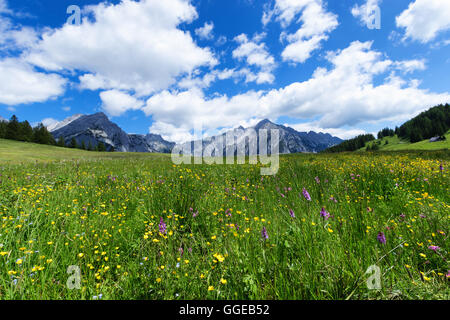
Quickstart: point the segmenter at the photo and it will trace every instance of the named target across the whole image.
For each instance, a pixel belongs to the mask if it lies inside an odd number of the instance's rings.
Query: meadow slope
[[[450,164],[448,152],[422,153],[353,153],[326,155],[305,154],[282,156],[277,176],[260,176],[260,166],[244,165],[173,165],[167,155],[94,153],[12,142],[13,149],[2,140],[0,147],[0,299],[449,299],[448,235],[450,198],[448,169]],[[368,290],[366,270],[374,264],[381,269],[381,290]],[[80,288],[71,290],[67,285],[70,275],[66,272],[70,266],[79,267],[81,272]]]

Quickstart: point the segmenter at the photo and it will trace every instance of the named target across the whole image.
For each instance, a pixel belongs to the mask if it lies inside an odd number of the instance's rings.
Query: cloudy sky
[[[450,102],[450,0],[146,0],[99,1],[89,0],[0,0],[0,117],[9,118],[14,114],[33,123],[43,121],[48,124],[79,113],[88,114],[102,111],[129,133],[157,133],[170,140],[180,142],[189,139],[195,125],[199,123],[211,133],[240,125],[249,126],[264,118],[304,131],[324,131],[346,139],[363,132],[375,132],[386,126],[395,126],[436,104]],[[81,23],[75,25],[66,11],[72,4],[81,8]],[[381,19],[377,27],[377,11]]]

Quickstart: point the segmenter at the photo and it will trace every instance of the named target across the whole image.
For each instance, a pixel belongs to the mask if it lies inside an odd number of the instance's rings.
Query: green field
[[[324,154],[305,154],[282,156],[278,175],[261,177],[259,165],[173,165],[168,155],[108,153],[98,153],[0,140],[0,299],[336,299],[449,299],[448,237],[450,213],[449,152],[399,152]],[[368,290],[366,270],[373,264],[381,269],[381,290]],[[81,270],[80,288],[70,289],[72,274],[66,273],[71,265]],[[311,202],[302,193],[303,187],[310,193]]]
[[[384,137],[383,139],[379,139],[372,142],[366,143],[365,147],[358,151],[365,151],[366,146],[375,143],[380,142],[380,151],[400,151],[409,150],[413,151],[422,150],[427,150],[432,151],[437,150],[450,149],[450,132],[445,135],[446,139],[445,141],[429,142],[429,139],[425,140],[415,143],[411,143],[408,141],[400,139],[398,136],[390,137]],[[385,144],[387,140],[388,144]]]

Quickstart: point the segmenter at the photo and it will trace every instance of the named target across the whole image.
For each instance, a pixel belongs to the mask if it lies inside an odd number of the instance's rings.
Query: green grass
[[[10,140],[0,139],[0,162],[4,162],[17,163],[30,161],[49,162],[75,160],[98,160],[127,158],[131,157],[136,158],[148,158],[150,154],[140,153],[120,153],[98,152],[90,152],[78,149],[62,148],[60,147],[21,142]],[[169,157],[169,155],[157,155],[161,157]]]
[[[425,140],[415,143],[410,143],[409,141],[400,139],[398,136],[391,137],[387,137],[380,139],[367,143],[365,147],[358,151],[365,151],[367,145],[375,143],[380,142],[380,151],[399,151],[410,150],[414,151],[421,150],[430,151],[437,150],[450,149],[450,132],[445,135],[447,139],[444,141],[432,142],[434,143],[429,142],[429,139]],[[389,144],[385,144],[387,140]]]
[[[259,165],[218,165],[174,166],[167,155],[106,153],[100,154],[0,140],[0,299],[93,299],[101,294],[104,299],[449,299],[448,279],[449,185],[449,153],[438,152],[404,153],[351,153],[332,155],[305,154],[282,156],[278,175],[261,177]],[[366,271],[371,264],[381,267],[382,290],[368,290]],[[67,286],[69,266],[78,266],[81,271],[81,288],[70,290]],[[332,216],[326,221],[319,215],[323,206]],[[387,243],[383,244],[377,241],[378,232],[385,232]],[[307,201],[302,195],[302,188],[307,189],[313,200]],[[161,218],[166,225],[166,234],[158,232]],[[268,231],[269,240],[262,239],[263,227]],[[440,246],[438,252],[428,249],[430,245]],[[295,211],[295,219],[290,216],[289,209]]]

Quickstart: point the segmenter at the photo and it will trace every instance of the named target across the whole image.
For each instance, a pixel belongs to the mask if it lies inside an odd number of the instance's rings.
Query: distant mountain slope
[[[299,132],[291,128],[276,124],[266,119],[258,123],[255,127],[249,128],[240,127],[229,131],[220,135],[204,139],[202,143],[203,154],[215,156],[213,151],[214,147],[217,143],[218,138],[222,138],[224,142],[223,147],[223,154],[226,154],[226,150],[234,150],[235,155],[237,152],[237,148],[236,144],[246,141],[245,150],[245,155],[254,154],[249,151],[248,138],[256,131],[258,134],[260,129],[265,129],[268,133],[268,150],[271,143],[270,130],[274,129],[279,130],[279,154],[305,153],[307,152],[316,153],[342,142],[340,138],[334,137],[329,134],[310,132]],[[193,154],[197,154],[193,151],[196,144],[195,140],[180,145],[179,149],[189,150]],[[226,137],[227,133],[235,135],[236,141],[227,141]],[[256,152],[259,154],[259,147]],[[259,142],[259,134],[257,138]]]
[[[446,140],[434,142],[430,142],[430,139],[426,139],[418,142],[412,143],[410,141],[400,138],[396,135],[392,137],[385,137],[381,139],[375,140],[366,144],[366,146],[357,151],[366,151],[367,146],[371,146],[377,144],[380,151],[391,151],[414,150],[430,150],[428,151],[437,150],[450,149],[450,131],[445,134]]]
[[[113,150],[123,152],[148,152],[169,153],[175,144],[164,140],[161,136],[152,134],[144,135],[130,135],[125,132],[117,125],[109,120],[107,116],[103,113],[97,113],[92,115],[75,115],[55,125],[50,131],[57,141],[62,136],[67,145],[74,137],[78,144],[84,143],[86,146],[90,144],[95,147],[101,142],[105,144],[107,150]]]
[[[60,122],[48,127],[49,130],[57,141],[61,136],[67,145],[74,138],[79,145],[83,142],[87,147],[90,143],[94,148],[100,142],[104,143],[108,150],[113,150],[123,152],[147,152],[170,153],[176,144],[163,139],[160,135],[150,134],[144,135],[132,134],[128,134],[117,125],[109,120],[107,116],[103,113],[97,113],[92,115],[74,115]],[[280,134],[279,152],[283,154],[310,152],[319,152],[329,147],[340,143],[342,140],[329,134],[310,132],[298,132],[294,129],[273,123],[268,120],[263,120],[254,127],[246,129],[242,127],[231,130],[240,141],[247,138],[255,129],[257,133],[260,129],[266,129],[270,132],[271,129],[278,129]],[[214,136],[203,141],[204,150],[211,147],[215,140]],[[250,153],[247,145],[246,154]],[[221,136],[225,137],[226,133]],[[193,147],[194,143],[190,142]]]
[[[433,150],[449,148],[448,138],[448,131],[450,128],[450,104],[442,104],[431,108],[408,121],[398,128],[393,129],[385,128],[378,133],[378,141],[372,134],[363,135],[347,140],[340,144],[331,148],[326,149],[325,152],[342,152],[366,150],[368,146],[372,149],[367,151],[388,150]],[[448,139],[445,141],[431,142],[430,139],[439,139],[444,136]]]
[[[450,105],[446,104],[433,107],[410,120],[404,123],[396,132],[400,138],[406,139],[414,143],[422,140],[444,135],[450,128]]]
[[[74,121],[83,116],[83,114],[76,114],[60,122],[55,123],[48,126],[47,125],[47,129],[50,133],[51,132],[55,131],[69,124]]]

